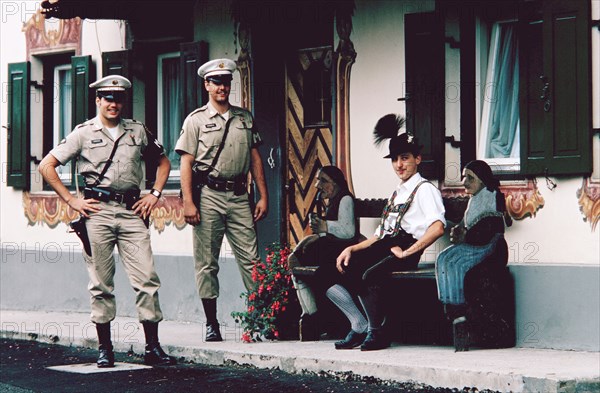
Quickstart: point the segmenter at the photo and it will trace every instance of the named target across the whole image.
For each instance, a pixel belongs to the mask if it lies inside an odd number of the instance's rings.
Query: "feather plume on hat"
[[[399,135],[399,130],[404,127],[405,123],[404,117],[394,114],[388,114],[379,119],[374,128],[373,135],[374,133],[374,142],[376,146],[379,146],[384,140],[396,137]]]
[[[399,115],[393,114],[388,114],[379,119],[374,129],[374,140],[375,146],[380,145],[385,139],[390,139],[389,146],[389,154],[383,158],[394,158],[402,153],[409,152],[416,156],[420,154],[421,146],[419,145],[416,137],[406,132],[402,133],[399,133],[400,129],[404,127],[405,123],[405,118]]]

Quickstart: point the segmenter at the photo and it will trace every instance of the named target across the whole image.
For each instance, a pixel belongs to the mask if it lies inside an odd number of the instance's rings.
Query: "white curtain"
[[[488,66],[480,132],[479,147],[479,157],[484,158],[519,158],[519,79],[518,46],[515,23],[496,23],[493,27],[490,41]]]

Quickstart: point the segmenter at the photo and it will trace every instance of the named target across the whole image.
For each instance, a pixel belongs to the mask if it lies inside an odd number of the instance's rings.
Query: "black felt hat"
[[[375,144],[378,145],[382,143],[385,139],[390,139],[389,146],[389,154],[383,158],[394,158],[403,153],[411,153],[415,156],[419,155],[422,147],[420,146],[416,137],[405,132],[398,135],[400,129],[404,127],[405,119],[401,116],[394,114],[388,114],[379,119],[374,129],[374,136]]]

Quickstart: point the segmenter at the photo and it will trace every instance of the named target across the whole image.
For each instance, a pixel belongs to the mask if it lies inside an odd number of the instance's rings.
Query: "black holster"
[[[83,246],[84,250],[88,256],[92,256],[91,245],[86,226],[87,217],[81,216],[79,218],[69,223],[72,231],[81,239]]]
[[[200,201],[202,188],[206,185],[208,177],[209,170],[200,170],[198,165],[195,164],[192,168],[192,199],[198,210],[200,209]],[[183,199],[183,192],[184,191],[180,190],[179,198]]]

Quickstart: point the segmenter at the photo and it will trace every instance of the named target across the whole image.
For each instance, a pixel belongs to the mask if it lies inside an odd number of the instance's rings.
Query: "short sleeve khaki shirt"
[[[78,157],[78,171],[85,178],[86,184],[93,184],[101,173],[112,151],[115,141],[108,130],[102,125],[101,120],[97,117],[79,125],[58,145],[50,153],[63,165],[74,157]],[[143,124],[137,121],[129,119],[121,119],[117,136],[118,145],[114,155],[113,161],[104,177],[98,186],[111,188],[118,191],[123,191],[131,189],[139,189],[143,179],[143,155],[149,143],[156,143],[154,139]]]
[[[231,106],[229,120],[225,120],[211,105],[206,105],[190,113],[183,124],[180,136],[175,147],[176,152],[180,154],[188,153],[195,157],[195,161],[200,163],[202,170],[209,169],[220,145],[226,128],[229,123],[229,129],[223,149],[215,166],[209,175],[228,180],[248,173],[251,165],[251,149],[258,146],[262,141],[259,134],[254,125],[254,120],[251,114],[243,108]]]

